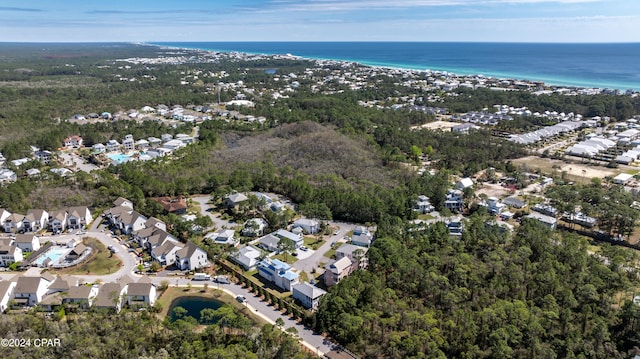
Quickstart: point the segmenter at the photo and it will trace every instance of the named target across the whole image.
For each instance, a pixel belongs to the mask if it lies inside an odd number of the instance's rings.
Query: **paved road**
[[[219,229],[225,228],[232,229],[238,225],[225,220],[224,220],[214,215],[214,213],[209,209],[213,208],[208,203],[212,196],[206,195],[202,196],[194,196],[190,198],[192,200],[198,203],[202,216],[209,216],[212,220],[216,228]]]
[[[234,283],[228,284],[209,283],[209,288],[221,289],[230,295],[234,297],[241,295],[245,296],[246,300],[245,304],[248,309],[256,314],[269,323],[275,325],[277,318],[283,318],[284,324],[282,330],[295,327],[302,344],[311,350],[320,355],[330,352],[336,344],[330,343],[326,338],[321,335],[291,319],[287,316],[276,310],[265,301],[260,299],[241,286]],[[191,280],[183,278],[168,279],[171,286],[185,287],[190,284],[193,287],[204,287],[204,282]],[[164,280],[168,280],[167,278],[155,277],[150,277],[152,283],[158,285]]]
[[[293,268],[300,271],[304,271],[310,274],[314,268],[318,271],[323,271],[324,268],[319,267],[320,263],[326,263],[329,259],[323,256],[325,253],[331,249],[331,244],[334,242],[346,242],[343,238],[348,232],[353,230],[357,225],[340,222],[330,222],[328,226],[335,227],[339,227],[339,232],[325,240],[323,244],[308,257],[299,257],[299,260],[292,265]]]

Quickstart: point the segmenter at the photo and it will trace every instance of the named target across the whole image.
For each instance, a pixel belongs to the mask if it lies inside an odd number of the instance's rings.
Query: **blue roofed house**
[[[260,276],[272,282],[277,286],[285,290],[290,291],[292,286],[299,282],[299,275],[291,270],[291,266],[283,262],[276,259],[266,258],[260,262],[258,266],[258,272]]]

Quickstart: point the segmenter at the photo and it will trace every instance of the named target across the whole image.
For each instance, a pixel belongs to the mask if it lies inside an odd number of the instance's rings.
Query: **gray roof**
[[[190,257],[199,249],[200,249],[198,246],[193,243],[189,241],[187,241],[186,245],[176,253],[178,257],[182,258],[186,258]]]
[[[9,288],[13,282],[9,281],[0,281],[0,298],[3,298],[6,294],[8,292]]]
[[[33,234],[17,234],[15,238],[15,243],[32,243],[34,239],[35,235]]]
[[[331,263],[327,264],[327,269],[336,274],[341,273],[346,269],[352,265],[352,264],[351,260],[347,257],[346,256]]]
[[[89,299],[92,287],[87,285],[84,285],[80,286],[73,286],[69,288],[66,298],[73,299]]]
[[[280,242],[280,238],[277,237],[271,234],[268,235],[261,238],[260,237],[259,243],[271,248],[276,248],[279,242]]]
[[[15,289],[15,293],[36,293],[42,279],[41,277],[29,277],[23,276],[18,278],[17,284]]]
[[[303,282],[292,286],[292,291],[296,291],[301,293],[305,296],[309,298],[315,299],[320,297],[327,293],[327,292],[321,289],[306,282]]]
[[[122,290],[122,286],[118,283],[106,283],[101,286],[98,294],[95,299],[94,304],[95,307],[115,307],[114,300],[114,296],[119,296]]]
[[[149,283],[131,283],[130,285],[129,283],[127,295],[130,296],[149,296],[153,284]]]

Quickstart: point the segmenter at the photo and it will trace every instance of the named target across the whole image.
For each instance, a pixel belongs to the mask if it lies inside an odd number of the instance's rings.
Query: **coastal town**
[[[270,147],[310,127],[294,127],[262,108],[279,108],[300,94],[310,94],[323,99],[366,92],[369,98],[355,101],[358,109],[408,118],[408,135],[451,136],[460,142],[479,134],[498,144],[494,151],[508,151],[509,145],[521,151],[501,167],[467,165],[457,172],[445,167],[443,159],[434,157],[434,147],[414,145],[406,155],[398,150],[383,161],[408,181],[442,181],[414,187],[400,200],[385,198],[390,208],[403,215],[401,236],[441,229],[451,241],[466,242],[479,217],[484,228],[512,240],[520,229],[536,222],[556,236],[561,232],[576,233],[594,242],[640,251],[640,234],[636,225],[640,215],[640,114],[619,118],[598,113],[596,108],[581,113],[548,107],[544,111],[519,103],[482,103],[481,107],[460,111],[446,107],[447,101],[478,91],[525,94],[536,98],[612,96],[637,100],[638,91],[554,86],[534,81],[366,66],[352,62],[305,59],[290,55],[261,55],[162,48],[158,57],[113,59],[99,68],[121,83],[146,84],[159,80],[150,69],[154,66],[182,66],[174,86],[202,91],[210,101],[206,103],[150,103],[131,109],[94,108],[88,113],[69,112],[66,117],[47,119],[49,126],[71,128],[54,146],[39,148],[39,142],[28,143],[28,151],[0,152],[0,186],[7,191],[26,183],[37,187],[57,180],[56,185],[88,187],[109,176],[111,181],[133,178],[136,170],[171,168],[189,160],[189,155],[205,147],[196,162],[205,167],[222,149],[240,147],[244,138],[271,131],[276,139],[263,140]],[[360,184],[312,197],[306,180],[322,189],[338,179],[297,174],[289,167],[259,184],[256,178],[269,175],[253,163],[247,171],[233,172],[229,180],[207,177],[207,192],[197,192],[191,188],[161,192],[142,187],[146,180],[138,178],[118,193],[105,185],[96,186],[102,198],[93,201],[81,195],[68,201],[50,200],[40,207],[14,211],[16,203],[0,203],[0,312],[7,316],[34,311],[50,318],[54,313],[103,311],[117,316],[123,311],[162,311],[163,297],[169,288],[219,289],[272,324],[287,320],[281,329],[294,328],[304,346],[312,352],[330,357],[359,357],[339,345],[337,340],[319,335],[309,324],[340,283],[369,270],[371,262],[380,261],[380,252],[393,250],[384,242],[391,226],[379,217],[350,217],[334,208],[357,202],[354,198],[334,203],[328,193],[338,197]],[[239,70],[240,74],[200,66],[222,63],[275,63],[289,66],[283,73],[278,66]],[[93,126],[125,127],[110,137],[94,136]],[[376,139],[384,125],[366,125],[361,130]],[[591,256],[605,265],[610,261],[593,248]],[[306,161],[325,156],[313,147]],[[212,140],[211,130],[232,133]],[[365,208],[373,207],[374,200],[358,202]],[[105,263],[98,274],[93,263]],[[640,303],[634,292],[628,299]],[[613,201],[594,200],[596,195]],[[383,246],[375,247],[382,236]]]

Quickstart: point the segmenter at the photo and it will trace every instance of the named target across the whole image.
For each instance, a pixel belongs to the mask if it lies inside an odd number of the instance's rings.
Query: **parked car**
[[[236,300],[241,303],[245,303],[246,301],[246,297],[243,295],[238,295],[237,297],[236,295]]]

